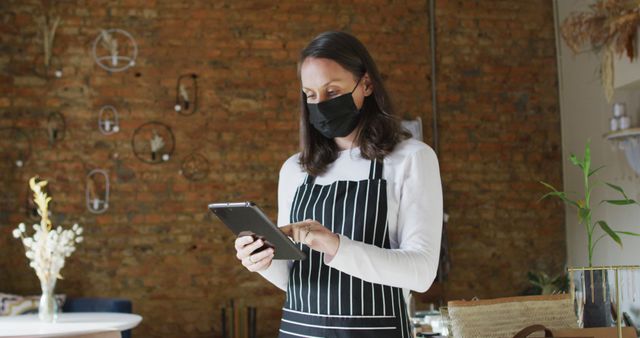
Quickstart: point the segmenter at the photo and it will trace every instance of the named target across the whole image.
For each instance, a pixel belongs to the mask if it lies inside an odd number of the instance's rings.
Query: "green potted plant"
[[[583,158],[579,158],[573,154],[569,155],[571,163],[581,169],[584,186],[584,196],[577,200],[569,198],[565,192],[559,191],[549,184],[541,181],[542,184],[551,190],[540,199],[541,200],[551,196],[559,198],[565,203],[576,208],[579,221],[585,228],[587,235],[588,261],[588,267],[593,268],[592,261],[595,248],[599,241],[608,237],[622,247],[621,235],[640,236],[640,234],[634,232],[614,230],[605,220],[594,221],[591,196],[594,188],[604,185],[616,191],[621,195],[620,199],[600,201],[597,206],[605,203],[617,206],[640,205],[637,201],[629,198],[621,187],[607,182],[593,181],[592,176],[605,166],[595,169],[591,169],[590,141],[587,141]],[[607,292],[602,287],[606,272],[605,268],[590,270],[591,276],[585,279],[585,288],[594,292],[587,292],[583,319],[585,327],[591,327],[610,326],[612,319],[610,312],[611,302]]]
[[[524,293],[528,295],[550,295],[560,293],[566,293],[568,290],[568,277],[564,274],[552,276],[543,271],[529,271],[527,274],[528,280],[531,285]]]

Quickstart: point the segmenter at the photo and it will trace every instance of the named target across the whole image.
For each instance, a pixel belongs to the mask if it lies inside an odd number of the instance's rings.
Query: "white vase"
[[[54,297],[54,292],[56,281],[55,279],[51,282],[41,281],[41,285],[42,293],[39,304],[38,312],[38,316],[41,322],[54,323],[57,319],[58,305]]]

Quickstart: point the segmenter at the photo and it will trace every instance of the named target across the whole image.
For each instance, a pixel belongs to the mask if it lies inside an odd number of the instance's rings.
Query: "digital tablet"
[[[274,247],[274,259],[287,260],[303,260],[307,257],[292,240],[288,237],[274,224],[270,220],[254,202],[237,202],[235,203],[215,203],[209,204],[209,208],[234,234],[238,235],[242,232],[249,232],[255,234],[255,237],[262,237],[267,244]],[[261,250],[257,249],[254,253]]]

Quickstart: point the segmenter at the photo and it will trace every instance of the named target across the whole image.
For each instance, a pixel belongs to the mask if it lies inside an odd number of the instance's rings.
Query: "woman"
[[[325,32],[314,39],[301,53],[298,69],[302,85],[301,102],[301,152],[290,157],[281,168],[278,193],[278,223],[282,230],[294,240],[307,255],[304,261],[273,261],[273,248],[254,253],[264,243],[247,235],[236,239],[237,257],[248,270],[258,272],[276,286],[287,292],[280,329],[280,337],[411,337],[405,300],[410,290],[426,292],[436,276],[439,254],[442,223],[442,195],[438,162],[434,151],[427,145],[411,138],[392,114],[392,109],[380,75],[366,48],[354,37],[344,32]]]

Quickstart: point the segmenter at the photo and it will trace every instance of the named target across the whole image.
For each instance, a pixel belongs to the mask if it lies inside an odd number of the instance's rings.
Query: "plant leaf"
[[[579,223],[582,224],[584,220],[586,220],[590,214],[591,212],[592,211],[588,208],[584,208],[580,207],[578,210]]]
[[[580,208],[579,207],[578,203],[567,198],[563,192],[553,191],[555,192],[550,192],[541,197],[540,200],[544,199],[549,196],[555,196],[559,198],[565,202],[576,207],[576,208]]]
[[[615,205],[628,205],[637,203],[633,200],[625,199],[627,200],[605,200],[607,203]]]
[[[604,165],[602,166],[601,166],[598,168],[591,171],[588,175],[589,177],[591,176],[601,169],[605,167]]]
[[[606,182],[604,183],[613,189],[621,193],[625,199],[628,199],[628,196],[627,196],[622,188],[616,185],[609,183]]]
[[[585,177],[588,177],[590,172],[591,157],[590,148],[590,140],[589,138],[585,147],[584,159],[583,160],[583,170]]]
[[[583,169],[583,166],[581,161],[573,154],[571,154],[570,157],[570,161],[575,165],[582,169]]]
[[[538,181],[552,191],[542,196],[539,200],[540,201],[550,196],[555,196],[561,199],[565,202],[576,207],[577,208],[579,208],[579,204],[572,200],[567,197],[565,192],[561,192],[556,190],[554,187],[547,183],[542,181]]]
[[[622,242],[620,238],[616,232],[611,229],[605,221],[599,221],[595,223],[599,225],[600,225],[603,231],[609,235],[615,242],[619,244],[620,247],[622,247]]]
[[[623,231],[615,231],[616,233],[626,235],[632,236],[636,236],[640,237],[640,234],[638,233]]]
[[[553,191],[557,191],[554,187],[547,183],[542,181],[538,181],[542,184]]]

